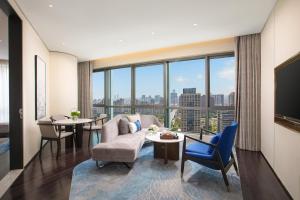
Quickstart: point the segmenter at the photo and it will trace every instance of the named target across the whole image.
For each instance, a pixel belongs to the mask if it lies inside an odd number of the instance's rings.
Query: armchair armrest
[[[203,132],[203,131],[214,135],[218,133],[214,132],[213,132],[209,130],[202,128],[201,127],[201,132]]]

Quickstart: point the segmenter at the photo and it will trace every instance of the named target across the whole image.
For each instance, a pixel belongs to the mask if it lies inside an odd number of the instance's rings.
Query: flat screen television
[[[300,126],[300,53],[294,57],[290,59],[276,68],[275,69],[275,122],[276,119],[288,121],[292,123],[299,124]]]

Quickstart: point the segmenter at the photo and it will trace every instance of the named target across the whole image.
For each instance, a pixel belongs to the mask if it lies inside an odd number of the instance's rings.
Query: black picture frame
[[[38,120],[46,116],[46,108],[47,102],[46,87],[47,81],[46,77],[47,73],[47,68],[46,64],[43,59],[42,59],[37,55],[35,55],[35,120]]]

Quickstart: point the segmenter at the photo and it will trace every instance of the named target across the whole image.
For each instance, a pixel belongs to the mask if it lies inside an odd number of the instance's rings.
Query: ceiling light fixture
[[[48,7],[53,8],[53,5],[51,4],[48,5],[50,6]]]
[[[123,42],[122,38],[121,40],[120,38],[119,42]]]
[[[1,43],[3,41],[1,40],[0,40]]]
[[[152,35],[156,34],[154,33],[156,32],[151,32]]]
[[[197,26],[199,24],[195,23],[194,22],[193,26]]]
[[[66,43],[62,42],[62,45],[65,46],[65,44]]]

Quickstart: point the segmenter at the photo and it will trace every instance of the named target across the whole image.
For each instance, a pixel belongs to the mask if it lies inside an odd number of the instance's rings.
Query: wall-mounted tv
[[[299,54],[285,62],[276,68],[275,69],[275,121],[277,122],[284,121],[300,125],[300,52]]]

